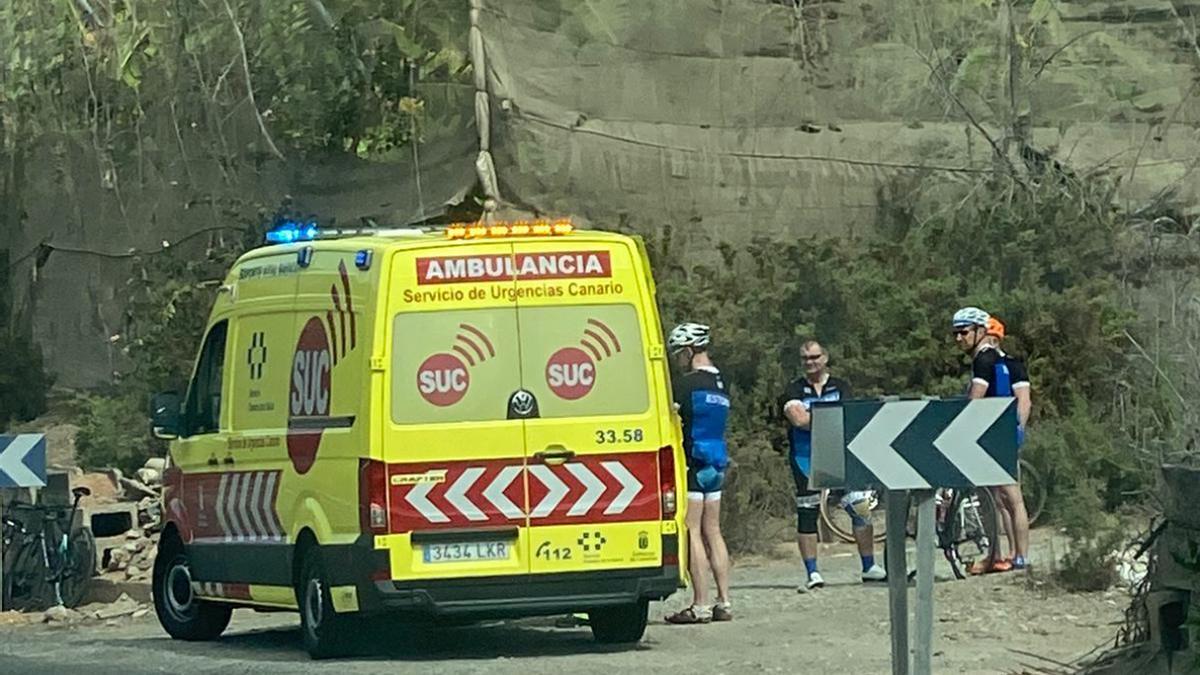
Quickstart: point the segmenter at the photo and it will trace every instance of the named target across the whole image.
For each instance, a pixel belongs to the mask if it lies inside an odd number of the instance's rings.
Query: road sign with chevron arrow
[[[1015,399],[1005,398],[866,401],[846,401],[839,404],[815,406],[813,420],[813,487],[880,488],[898,490],[1005,485],[1017,482],[1018,462]]]

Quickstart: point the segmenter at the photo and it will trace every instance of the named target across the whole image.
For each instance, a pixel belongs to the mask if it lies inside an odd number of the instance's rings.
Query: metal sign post
[[[46,483],[46,447],[44,434],[22,434],[18,435],[0,435],[0,527],[2,527],[4,506],[3,488],[43,487]],[[3,590],[4,586],[3,571],[4,551],[3,539],[0,535],[0,611],[5,611]]]
[[[893,675],[910,675],[908,587],[906,548],[908,508],[910,496],[917,506],[915,642],[910,663],[913,675],[929,675],[932,671],[934,556],[936,545],[936,494],[938,488],[970,488],[1017,483],[1017,431],[1015,401],[1011,398],[851,401],[814,405],[812,418],[813,448],[811,485],[816,488],[886,489],[887,527],[886,567],[888,572]]]

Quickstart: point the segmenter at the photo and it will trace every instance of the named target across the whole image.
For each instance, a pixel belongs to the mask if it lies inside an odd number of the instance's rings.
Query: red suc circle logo
[[[311,468],[318,450],[322,434],[321,426],[312,427],[296,421],[308,418],[324,418],[329,416],[331,399],[331,353],[324,325],[319,318],[311,317],[301,332],[293,357],[289,402],[289,433],[287,439],[289,457],[298,473],[304,474]]]
[[[596,371],[595,364],[588,354],[576,347],[565,347],[552,354],[546,365],[546,377],[547,383],[552,392],[561,398],[569,400],[577,400],[589,394],[595,383]]]
[[[466,365],[457,356],[447,353],[438,353],[427,358],[417,370],[417,388],[422,397],[431,404],[441,407],[451,406],[458,402],[465,396],[470,384],[470,377]]]

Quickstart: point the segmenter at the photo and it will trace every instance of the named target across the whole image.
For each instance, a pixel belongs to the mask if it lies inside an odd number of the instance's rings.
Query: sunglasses
[[[802,356],[804,361],[817,361],[825,355],[821,354],[813,355],[806,354]]]
[[[962,329],[957,329],[952,332],[956,336],[965,336],[970,334],[975,329],[971,328],[966,328]]]

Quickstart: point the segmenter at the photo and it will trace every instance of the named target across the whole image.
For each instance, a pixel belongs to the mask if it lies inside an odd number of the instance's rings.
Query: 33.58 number
[[[641,442],[644,438],[643,430],[639,428],[633,429],[625,429],[620,431],[612,429],[600,429],[595,431],[595,442],[598,444],[609,444]]]

